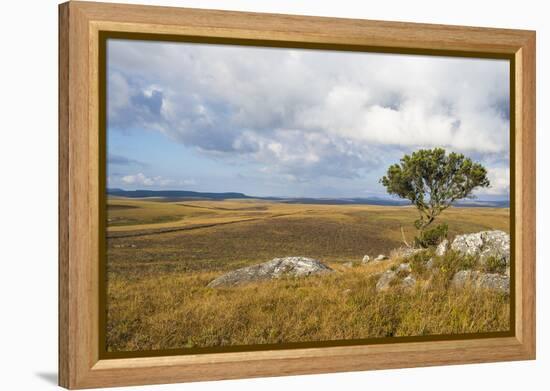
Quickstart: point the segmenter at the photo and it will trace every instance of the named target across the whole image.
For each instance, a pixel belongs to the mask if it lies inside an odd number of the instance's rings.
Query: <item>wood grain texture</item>
[[[476,51],[486,53],[515,53],[523,44],[526,38],[523,31],[517,30],[425,24],[319,17],[310,17],[274,14],[208,10],[116,4],[73,2],[94,20],[105,22],[115,31],[138,31],[159,33],[278,40],[290,42],[306,42],[339,43],[383,47],[391,47],[423,49]]]
[[[59,215],[58,219],[59,231],[59,298],[58,308],[60,329],[59,334],[59,383],[64,385],[69,384],[68,374],[70,373],[69,358],[70,357],[68,332],[69,326],[69,309],[68,302],[69,292],[68,288],[69,232],[69,223],[68,219],[69,211],[69,186],[68,182],[69,174],[68,163],[69,139],[68,135],[69,127],[69,93],[68,88],[69,84],[68,69],[69,60],[68,39],[68,6],[59,7],[59,82],[59,106],[58,110],[59,120],[59,172],[58,176],[59,196]]]
[[[516,229],[516,233],[521,235],[521,253],[516,256],[521,260],[517,263],[522,270],[516,281],[521,301],[517,306],[521,311],[517,324],[522,328],[517,334],[531,358],[535,359],[536,343],[536,321],[535,317],[536,269],[536,186],[536,95],[536,40],[534,32],[516,55],[516,62],[521,61],[521,72],[515,76],[520,79],[520,85],[516,92],[520,105],[518,109],[516,120],[521,146],[521,160],[516,161],[517,169],[522,171],[521,182],[517,181],[515,192],[521,194],[521,204],[518,208],[521,227]]]
[[[535,358],[535,33],[530,31],[281,15],[79,2],[70,2],[60,5],[59,86],[59,323],[59,383],[66,388],[82,388],[315,373],[527,359]],[[404,343],[377,345],[211,354],[181,356],[100,360],[98,351],[99,219],[99,157],[98,44],[100,31],[118,31],[246,40],[260,40],[262,44],[286,45],[331,44],[381,51],[410,52],[431,54],[445,50],[472,56],[507,56],[515,60],[515,160],[516,232],[515,264],[516,336],[506,338]]]

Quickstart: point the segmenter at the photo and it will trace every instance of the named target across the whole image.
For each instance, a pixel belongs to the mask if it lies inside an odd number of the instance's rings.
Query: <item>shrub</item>
[[[447,237],[448,231],[448,226],[445,222],[432,228],[421,231],[420,235],[415,238],[415,245],[418,247],[427,248],[437,246],[441,241]]]
[[[500,258],[493,256],[491,256],[486,259],[484,264],[483,266],[483,270],[490,273],[503,273],[505,269],[505,265]]]
[[[412,273],[418,277],[425,277],[427,270],[425,264],[430,258],[423,252],[421,252],[414,255],[409,259],[409,263],[411,267]]]
[[[452,278],[456,272],[463,270],[472,269],[476,267],[476,260],[474,256],[463,255],[453,251],[448,251],[444,256],[435,258],[435,262],[434,267],[437,268],[438,272],[436,276],[441,283],[446,286]]]

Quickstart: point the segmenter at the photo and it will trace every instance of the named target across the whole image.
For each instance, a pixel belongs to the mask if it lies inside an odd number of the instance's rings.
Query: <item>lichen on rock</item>
[[[208,284],[208,287],[223,287],[234,286],[252,282],[275,279],[286,276],[293,277],[300,277],[333,272],[331,268],[317,260],[304,257],[285,257],[283,258],[275,258],[267,262],[238,269],[225,274],[215,279]]]
[[[469,234],[460,235],[455,238],[450,246],[452,250],[463,255],[476,257],[483,266],[489,258],[494,258],[501,264],[506,267],[510,262],[510,238],[508,234],[502,231],[496,230],[491,231],[485,231]]]

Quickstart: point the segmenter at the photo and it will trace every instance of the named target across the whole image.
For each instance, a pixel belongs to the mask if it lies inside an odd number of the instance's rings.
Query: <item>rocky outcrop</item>
[[[484,273],[479,271],[467,270],[463,270],[456,273],[451,280],[451,285],[455,288],[463,288],[469,286],[479,289],[488,289],[508,293],[510,292],[510,280],[508,276],[495,273]]]
[[[462,235],[456,236],[451,245],[451,249],[461,254],[475,257],[479,259],[480,264],[484,264],[490,258],[494,258],[499,265],[506,266],[510,264],[510,238],[508,234],[502,231],[496,230],[494,231],[484,231],[476,233]]]
[[[429,270],[433,269],[434,265],[434,260],[435,259],[431,258],[425,263],[424,267],[425,266],[427,270]]]
[[[430,250],[403,247],[392,250],[391,257],[394,261],[401,260],[400,264],[395,264],[379,276],[376,286],[376,291],[386,291],[393,287],[412,291],[417,284],[417,278],[421,278],[424,284],[440,271],[439,267],[445,268],[445,259],[440,259],[436,257],[443,257],[450,250],[465,256],[472,256],[478,261],[477,265],[473,265],[473,270],[462,270],[455,273],[450,282],[451,287],[458,288],[473,287],[477,289],[487,289],[505,293],[510,293],[510,239],[508,234],[502,231],[483,231],[475,233],[456,236],[451,244],[446,238],[435,249],[435,256],[423,261],[424,271],[430,271],[429,276],[414,272],[411,264],[407,258],[423,251],[426,259],[430,254]],[[502,273],[489,273],[485,270],[502,270]],[[381,255],[376,260],[382,260]],[[491,258],[491,264],[486,264]]]
[[[410,264],[406,263],[401,263],[397,268],[397,272],[406,273],[411,273],[412,270]]]
[[[409,290],[413,289],[416,284],[416,280],[411,274],[411,266],[407,263],[402,263],[394,270],[390,269],[382,273],[376,285],[376,291],[386,291],[394,286],[402,289]]]
[[[405,248],[401,250],[401,257],[405,258],[405,259],[413,256],[425,250],[426,249],[420,248]]]
[[[435,254],[437,256],[444,256],[446,253],[448,248],[449,242],[447,239],[445,239],[436,247]]]
[[[376,290],[379,291],[385,291],[389,289],[392,285],[392,283],[397,277],[397,271],[387,270],[381,275],[376,285]]]
[[[402,288],[407,290],[411,290],[415,287],[416,283],[416,279],[411,275],[409,275],[402,280],[401,285]]]
[[[399,258],[406,259],[411,257],[423,251],[425,251],[426,250],[422,248],[402,247],[398,247],[400,248],[393,249],[390,254],[390,257],[393,259]]]
[[[303,257],[287,257],[283,258],[276,258],[267,262],[235,270],[221,276],[208,283],[208,287],[227,287],[239,285],[247,283],[275,279],[288,276],[291,277],[302,277],[333,272],[333,270],[319,261],[314,259]]]

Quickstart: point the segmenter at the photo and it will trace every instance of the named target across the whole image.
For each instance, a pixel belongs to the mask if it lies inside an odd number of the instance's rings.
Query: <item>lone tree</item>
[[[486,170],[480,163],[475,163],[470,159],[461,154],[451,153],[447,155],[444,149],[440,148],[433,149],[422,149],[405,156],[401,159],[399,164],[394,164],[389,167],[386,175],[379,180],[385,187],[388,193],[407,199],[418,209],[420,216],[415,222],[415,227],[423,234],[425,229],[431,224],[438,215],[451,206],[454,201],[466,198],[474,198],[472,194],[473,189],[490,186]],[[446,235],[446,225],[444,229]]]

